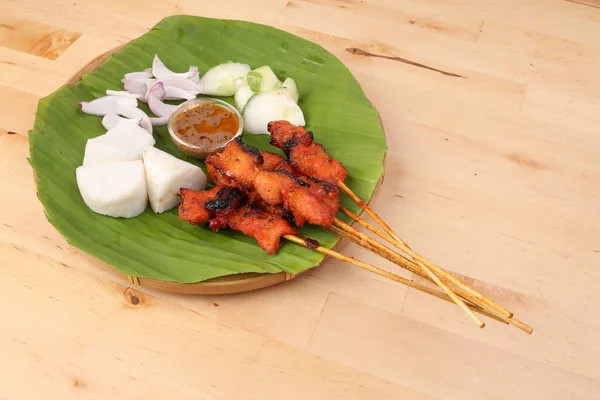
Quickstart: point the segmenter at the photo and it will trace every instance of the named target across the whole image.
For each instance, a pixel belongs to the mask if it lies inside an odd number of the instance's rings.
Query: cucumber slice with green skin
[[[275,89],[281,86],[281,83],[275,74],[269,66],[263,66],[249,72],[246,76],[246,80],[250,88],[255,92],[260,93]]]
[[[297,104],[299,97],[299,93],[298,88],[296,83],[292,78],[288,77],[284,81],[281,87],[287,89],[290,93],[294,99]]]
[[[218,65],[208,70],[199,81],[200,88],[203,88],[203,94],[219,96],[233,96],[239,87],[245,84],[245,77],[250,70],[249,65],[240,63],[229,62],[227,63]]]
[[[255,95],[255,91],[254,93],[247,84],[240,87],[236,92],[234,96],[234,100],[237,108],[241,112],[251,97]]]
[[[295,125],[305,126],[305,122],[302,110],[295,102],[293,97],[287,89],[276,89],[268,92],[256,94],[250,98],[243,111],[244,129],[247,133],[258,134],[269,134],[267,126],[270,121],[286,120]]]

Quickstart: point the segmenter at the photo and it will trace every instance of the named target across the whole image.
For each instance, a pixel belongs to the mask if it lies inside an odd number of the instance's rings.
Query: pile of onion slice
[[[79,105],[85,113],[104,117],[101,124],[107,129],[113,128],[122,118],[137,120],[139,125],[152,134],[152,126],[159,126],[167,124],[169,117],[178,106],[164,103],[164,100],[190,100],[203,93],[203,87],[199,84],[200,76],[197,66],[191,66],[187,72],[179,73],[174,72],[167,68],[163,62],[155,54],[152,67],[143,71],[126,73],[122,81],[124,87],[124,91],[106,90],[106,96],[87,102],[80,102]],[[138,108],[138,100],[147,103],[155,117],[150,117],[142,110]]]

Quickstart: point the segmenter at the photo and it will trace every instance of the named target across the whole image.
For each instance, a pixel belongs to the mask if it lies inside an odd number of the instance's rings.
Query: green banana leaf
[[[121,79],[125,73],[149,68],[156,53],[171,70],[184,71],[191,65],[197,65],[202,72],[217,64],[232,61],[247,63],[253,68],[268,64],[280,78],[291,77],[297,82],[300,92],[300,105],[305,115],[308,129],[313,131],[317,142],[322,143],[331,155],[341,161],[350,173],[346,182],[364,201],[370,198],[383,171],[383,160],[387,148],[384,133],[377,113],[348,69],[334,56],[318,45],[272,27],[246,22],[186,16],[172,16],[163,20],[143,36],[133,41],[76,84],[62,88],[39,102],[34,128],[30,133],[30,162],[35,171],[38,195],[45,208],[48,219],[70,243],[128,275],[174,282],[189,283],[240,273],[277,273],[282,271],[298,273],[319,264],[324,256],[292,243],[284,243],[276,255],[268,256],[253,239],[232,231],[211,232],[208,228],[191,226],[178,218],[176,209],[160,214],[154,214],[149,207],[141,216],[130,219],[118,219],[95,214],[83,202],[76,183],[75,169],[82,164],[86,140],[105,133],[100,117],[83,114],[76,103],[104,96],[107,89],[122,90]],[[171,142],[166,127],[155,127],[156,147],[204,168],[203,162],[187,157]],[[301,236],[315,238],[324,246],[332,248],[339,238],[322,228],[307,226],[301,230]],[[266,150],[275,151],[268,143],[268,135],[243,135],[247,143]],[[344,197],[343,204],[358,213],[357,206]],[[223,98],[232,104],[233,98]]]

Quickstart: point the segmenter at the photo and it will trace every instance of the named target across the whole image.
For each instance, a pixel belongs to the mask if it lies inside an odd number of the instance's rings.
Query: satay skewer
[[[290,161],[291,165],[303,174],[319,181],[325,182],[333,187],[337,186],[344,191],[376,220],[391,236],[394,232],[366,205],[343,182],[347,176],[347,171],[341,163],[329,156],[322,145],[314,143],[312,133],[301,127],[294,126],[287,121],[271,121],[267,127],[271,135],[271,144],[284,150]],[[445,283],[427,266],[413,256],[415,263],[419,264],[421,270],[447,294],[474,322],[480,328],[486,326]],[[309,222],[326,227],[330,225],[340,203],[338,203],[333,210],[329,210],[329,218],[323,218],[318,220],[306,218]],[[320,203],[316,201],[313,206],[317,207]],[[339,202],[339,191],[336,199]]]
[[[347,231],[333,225],[328,229],[333,232],[374,253],[404,268],[413,273],[431,281],[431,280],[424,272],[419,270],[419,266],[413,262],[396,253],[396,258],[392,252],[387,253],[382,251],[377,247],[370,244],[356,235],[354,235]],[[528,334],[532,334],[533,328],[526,324],[515,318],[508,318],[485,305],[477,302],[477,300],[471,297],[459,288],[455,288],[456,294],[464,300],[469,308],[475,306],[489,314],[494,315],[496,319],[514,326]],[[449,296],[447,300],[451,301]]]
[[[426,260],[421,256],[415,252],[402,240],[398,240],[392,236],[382,232],[367,222],[363,220],[358,216],[342,206],[340,206],[339,210],[353,220],[398,248],[404,251],[412,257],[415,262],[420,261],[421,265],[425,265],[432,269],[435,273],[439,275],[457,287],[465,291],[490,308],[509,319],[513,317],[513,313],[501,306],[484,295],[468,286],[461,281],[438,266]]]
[[[315,247],[305,239],[292,235],[283,235],[282,237],[287,240],[313,250],[351,264],[358,267],[386,278],[405,285],[449,302],[453,302],[455,300],[446,294],[433,289],[375,266],[374,266],[344,255],[335,251],[321,246]],[[507,324],[508,322],[474,304],[464,305],[472,312],[476,312],[503,323]]]
[[[470,308],[465,304],[463,300],[458,297],[436,274],[424,265],[420,263],[419,267],[424,274],[444,291],[455,304],[464,311],[467,315],[480,329],[485,327],[485,323],[480,318],[476,316]],[[340,220],[336,218],[333,223],[341,229],[345,231],[350,232],[348,228],[352,228]],[[385,251],[383,252],[395,259],[394,255],[389,252]],[[378,247],[372,243],[368,243],[376,248]],[[360,239],[365,240],[366,236],[365,237]],[[374,241],[372,242],[379,243]]]
[[[331,181],[322,170],[313,170],[316,165],[308,160],[307,171],[297,170],[304,174],[308,173],[309,181],[298,182],[293,170],[287,172],[286,177],[264,174],[258,179],[259,171],[270,171],[274,173],[282,173],[277,167],[283,157],[275,155],[270,157],[263,151],[264,156],[270,158],[269,164],[276,163],[262,170],[264,158],[257,150],[249,147],[240,140],[233,142],[219,155],[211,156],[211,160],[206,159],[209,176],[216,183],[239,186],[245,190],[252,188],[259,191],[259,196],[270,206],[279,205],[277,195],[281,189],[281,194],[288,193],[286,187],[292,188],[298,196],[291,198],[291,212],[296,222],[305,221],[328,228],[332,223],[339,206],[339,196],[333,209],[325,204],[329,201],[336,202],[335,193],[326,188],[326,183]],[[378,242],[373,241],[377,249],[382,250],[375,253],[381,255],[381,251],[398,264],[434,282],[436,277],[441,284],[443,291],[451,288],[437,276],[433,278],[431,273],[426,272],[427,267],[417,260],[411,261],[384,246]],[[345,175],[345,171],[340,163],[328,157],[321,145],[313,145],[309,148],[293,147],[305,151],[305,155],[310,156],[313,151],[318,155],[326,158],[324,166],[328,165],[337,171],[334,175]],[[477,305],[478,299],[469,296],[467,292],[455,290],[457,294]],[[320,186],[323,181],[323,192],[316,186],[316,193],[308,188],[315,183]],[[311,204],[310,208],[301,205],[305,198]],[[289,150],[291,149],[278,141],[279,147]],[[271,179],[275,179],[274,186],[268,186]],[[304,130],[304,140],[311,139],[307,135]],[[482,321],[476,320],[478,326],[482,326]],[[339,225],[354,234],[351,229]],[[286,182],[289,178],[295,182]],[[318,174],[313,178],[312,173]],[[460,307],[464,310],[469,307]],[[318,200],[323,195],[322,201]],[[300,142],[296,141],[295,146]]]
[[[380,235],[377,229],[369,229],[398,248],[410,255],[412,259],[424,269],[427,274],[431,271],[464,290],[499,313],[508,318],[513,318],[513,313],[499,305],[480,293],[474,290],[438,266],[417,253],[388,226],[380,217],[349,188],[342,182],[338,180],[338,186],[376,222],[380,225],[388,236]],[[359,222],[357,217],[355,221]],[[349,216],[348,213],[344,213]]]

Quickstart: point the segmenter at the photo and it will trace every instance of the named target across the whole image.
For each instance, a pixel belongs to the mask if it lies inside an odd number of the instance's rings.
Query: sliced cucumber
[[[287,89],[290,93],[294,99],[297,104],[299,97],[299,93],[298,88],[296,82],[291,78],[289,77],[284,80],[282,86],[280,87]]]
[[[295,102],[293,97],[287,89],[276,89],[268,92],[256,94],[250,98],[243,111],[244,129],[247,133],[260,134],[268,134],[267,125],[270,121],[286,120],[295,125],[305,126],[305,122],[302,110]]]
[[[249,72],[246,76],[246,80],[251,89],[255,92],[260,93],[275,89],[281,86],[281,83],[275,74],[269,66],[263,66]]]
[[[247,84],[242,86],[236,91],[234,98],[235,103],[237,108],[240,112],[244,109],[245,106],[252,96],[256,95],[255,94],[250,88]]]
[[[239,87],[241,87],[245,82],[244,78],[250,70],[249,65],[239,63],[230,62],[218,65],[208,70],[200,80],[199,83],[200,87],[203,88],[203,93],[208,95],[223,96],[233,96]]]

